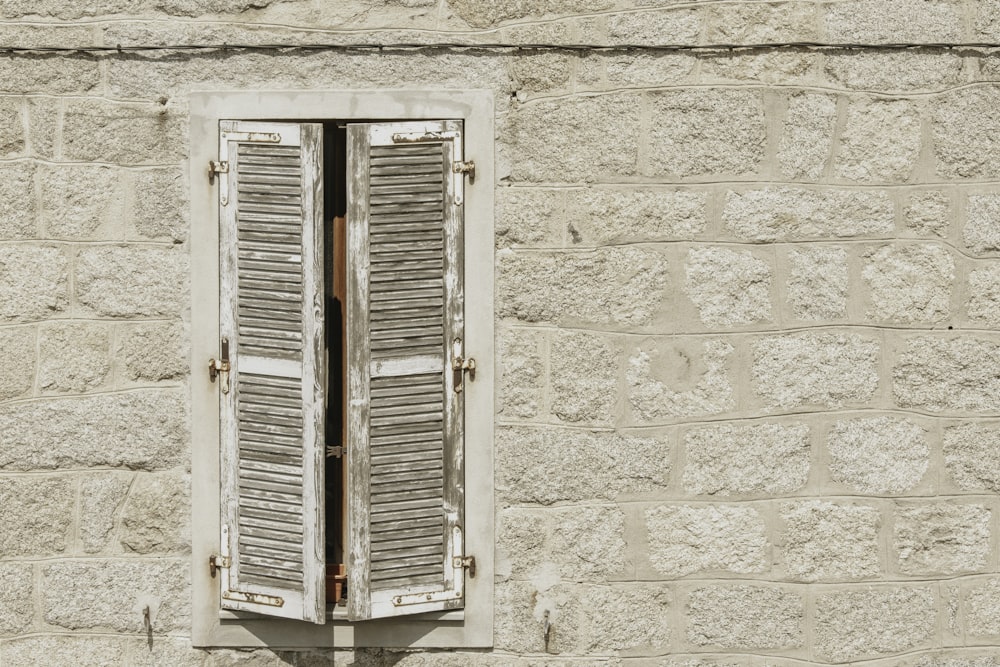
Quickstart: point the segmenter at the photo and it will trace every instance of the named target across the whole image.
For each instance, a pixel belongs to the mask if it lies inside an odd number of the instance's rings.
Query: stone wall
[[[920,667],[1000,666],[1000,98],[1000,54],[984,48],[557,51],[541,50],[177,50],[179,45],[335,42],[459,42],[543,44],[748,44],[768,42],[1000,42],[1000,3],[993,0],[680,1],[672,0],[208,0],[7,0],[0,16],[0,666],[41,665],[343,665],[607,665],[681,667],[858,663]],[[496,420],[497,557],[495,648],[486,652],[245,652],[190,649],[188,347],[187,94],[194,89],[490,88],[496,95],[498,402]],[[163,45],[163,50],[119,53],[5,53],[4,47]],[[151,606],[155,631],[150,643],[140,613]]]

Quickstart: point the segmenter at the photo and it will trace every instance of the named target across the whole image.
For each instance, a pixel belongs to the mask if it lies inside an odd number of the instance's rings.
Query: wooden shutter
[[[322,125],[223,121],[220,125],[220,161],[226,162],[220,170],[221,335],[228,343],[231,366],[228,392],[222,394],[222,554],[230,563],[222,572],[222,608],[325,623],[324,528],[322,513],[324,408],[322,174]]]
[[[453,173],[452,164],[463,159],[461,121],[349,125],[348,129],[348,277],[347,284],[349,543],[348,572],[348,617],[354,621],[463,607],[464,571],[454,558],[461,557],[464,515],[463,416],[462,374],[452,371],[452,357],[463,353],[463,173]]]

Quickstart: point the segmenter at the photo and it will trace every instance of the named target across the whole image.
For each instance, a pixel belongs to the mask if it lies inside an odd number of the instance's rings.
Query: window
[[[200,645],[283,646],[486,646],[492,642],[492,149],[492,112],[489,93],[346,93],[195,94],[192,99],[192,369],[195,642]],[[347,564],[347,606],[329,605],[323,595],[327,564]],[[346,278],[346,293],[336,293],[338,271]],[[210,185],[203,169],[211,163],[216,185]],[[204,365],[214,358],[213,381]]]

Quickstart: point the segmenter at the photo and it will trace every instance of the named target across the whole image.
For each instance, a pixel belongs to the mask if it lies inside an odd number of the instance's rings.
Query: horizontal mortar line
[[[813,661],[789,656],[788,652],[799,652],[808,650],[805,642],[802,646],[794,648],[776,648],[774,653],[760,653],[760,649],[718,648],[700,648],[695,646],[689,649],[624,658],[623,662],[627,664],[630,660],[647,660],[654,658],[684,656],[707,656],[724,658],[733,657],[746,657],[794,662],[807,667],[855,667],[868,664],[881,663],[889,666],[891,661],[898,658],[908,658],[928,654],[954,653],[959,654],[970,649],[985,648],[997,648],[997,643],[969,644],[954,646],[932,646],[895,653],[886,653],[876,657],[838,661]],[[933,641],[936,637],[932,636],[923,642]]]
[[[106,167],[138,173],[162,169],[176,170],[182,178],[187,177],[187,170],[181,167],[181,163],[137,164],[123,164],[107,162],[78,160],[70,161],[58,160],[29,156],[16,158],[0,159],[0,166],[7,166],[17,164],[42,165],[54,167],[76,167],[80,166],[95,167]]]
[[[752,584],[756,583],[768,585],[803,587],[847,587],[894,585],[905,584],[917,586],[927,586],[937,584],[961,583],[971,577],[995,579],[995,573],[983,573],[974,575],[964,575],[934,579],[879,579],[807,581],[778,579],[735,574],[730,577],[688,578],[684,577],[674,578],[658,578],[640,577],[629,579],[616,579],[598,582],[582,581],[571,579],[559,579],[562,584],[577,584],[603,588],[617,585],[640,584],[666,584],[686,587],[690,586],[724,584]],[[531,583],[532,579],[517,579],[511,578],[510,581]]]
[[[174,389],[188,389],[188,383],[183,383],[156,385],[144,385],[119,389],[81,393],[50,394],[22,399],[14,399],[0,402],[0,407],[26,405],[32,403],[47,402],[64,399],[82,399],[94,397],[130,394],[152,390],[174,393]]]
[[[71,555],[12,557],[5,557],[0,559],[1,563],[20,563],[31,564],[64,563],[68,564],[101,562],[110,560],[143,563],[173,562],[180,564],[188,564],[191,553],[128,555],[120,552],[120,554],[90,555],[86,554],[78,555]]]
[[[13,636],[0,638],[0,644],[12,644],[24,639],[60,637],[77,639],[98,638],[108,638],[120,640],[124,642],[135,642],[140,641],[144,644],[148,642],[147,633],[140,631],[133,633],[120,633],[112,631],[94,631],[89,629],[81,631],[71,631],[47,622],[51,629],[26,632]],[[190,629],[177,629],[169,631],[165,631],[154,628],[156,634],[173,638],[190,639]]]
[[[43,326],[50,323],[59,324],[63,323],[112,324],[181,324],[186,322],[182,317],[173,318],[151,318],[147,319],[125,318],[111,318],[107,319],[97,318],[74,317],[57,317],[21,323],[0,323],[0,329],[8,329]]]
[[[975,501],[994,506],[1000,499],[996,495],[984,490],[976,492],[951,492],[944,494],[928,492],[924,495],[914,494],[899,496],[847,494],[839,492],[828,494],[819,493],[791,495],[770,495],[753,498],[747,497],[718,496],[710,498],[703,496],[674,496],[659,498],[619,498],[614,500],[587,502],[559,501],[549,505],[518,503],[508,505],[498,510],[498,516],[507,510],[544,514],[568,510],[591,509],[637,509],[667,506],[717,506],[772,505],[813,501],[822,501],[869,505],[881,511],[906,506],[911,503],[925,505],[929,501],[943,501],[965,504]],[[985,576],[991,572],[983,572],[957,576]],[[886,504],[893,507],[883,508]]]
[[[130,249],[153,249],[178,248],[177,253],[187,255],[187,243],[175,243],[168,241],[126,240],[84,240],[62,239],[12,239],[8,240],[0,240],[0,247],[15,246],[72,246],[95,247],[103,246],[116,247],[126,247]]]
[[[178,465],[166,468],[131,468],[123,466],[116,467],[104,465],[81,467],[61,467],[49,469],[25,470],[19,470],[0,467],[0,478],[39,477],[66,476],[75,476],[83,474],[102,473],[121,473],[153,475],[174,472],[188,474],[188,466]]]
[[[748,176],[746,180],[736,178],[711,180],[665,181],[663,176],[646,176],[640,175],[628,180],[604,180],[588,182],[578,181],[499,181],[496,185],[497,191],[512,190],[554,189],[579,190],[597,190],[628,187],[661,188],[683,192],[698,188],[708,189],[714,186],[750,186],[756,188],[784,188],[828,193],[860,191],[907,190],[912,189],[945,188],[961,190],[972,189],[982,186],[1000,186],[999,179],[939,181],[862,183],[850,181],[803,181],[753,178]],[[975,191],[967,194],[980,194]]]

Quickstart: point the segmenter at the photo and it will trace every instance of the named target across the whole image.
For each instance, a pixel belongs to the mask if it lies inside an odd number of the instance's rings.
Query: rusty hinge
[[[457,393],[462,392],[464,387],[464,374],[468,371],[470,381],[475,381],[476,366],[476,362],[474,358],[463,358],[463,346],[461,338],[455,338],[453,342],[453,348],[452,369],[454,373],[454,391]]]
[[[230,388],[229,377],[231,366],[229,358],[229,339],[225,337],[221,339],[221,359],[210,358],[208,366],[210,381],[214,383],[217,377],[220,377],[220,388],[223,394],[227,394]]]
[[[458,569],[462,568],[467,569],[470,578],[474,578],[476,574],[476,561],[475,556],[455,556],[452,560],[452,565],[454,569]]]
[[[210,185],[214,184],[216,174],[229,173],[229,163],[226,161],[209,161],[208,174]]]
[[[326,457],[339,458],[343,457],[345,452],[345,448],[340,445],[334,446],[326,446]]]
[[[218,569],[229,568],[231,565],[231,559],[228,557],[213,555],[209,557],[209,566],[211,577],[215,579]]]
[[[221,592],[224,599],[267,606],[282,607],[284,603],[283,598],[264,594],[228,590]]]
[[[453,173],[468,174],[471,183],[475,181],[476,166],[474,161],[471,160],[467,161],[453,161],[452,168]]]

